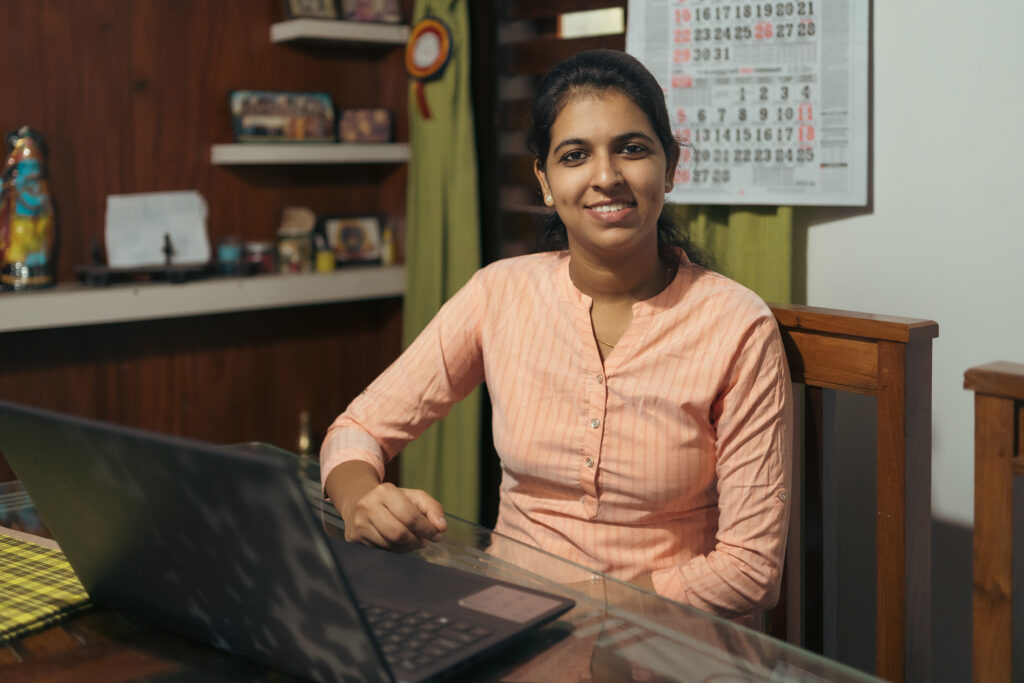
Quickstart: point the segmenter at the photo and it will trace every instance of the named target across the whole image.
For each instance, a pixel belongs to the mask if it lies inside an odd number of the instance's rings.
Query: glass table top
[[[737,683],[748,681],[874,681],[878,679],[732,622],[727,621],[521,543],[453,515],[447,515],[448,529],[439,541],[413,553],[428,561],[570,597],[577,605],[555,621],[519,639],[484,662],[454,676],[455,681],[658,681]],[[330,536],[343,537],[343,523],[332,505],[321,497],[318,463],[265,444],[235,444],[229,449],[270,451],[292,460],[308,500]],[[25,494],[15,482],[0,485],[0,525],[35,534],[44,529]],[[190,680],[187,666],[173,680]],[[200,673],[208,681],[210,671]],[[231,665],[220,669],[230,673]],[[218,657],[231,658],[226,652]]]
[[[660,597],[654,593],[537,549],[455,516],[447,514],[448,528],[441,540],[415,552],[426,560],[567,596],[576,601],[576,607],[532,636],[528,635],[472,673],[468,680],[523,681],[672,681],[732,683],[752,681],[875,681],[879,679],[695,608]],[[297,469],[312,506],[319,512],[329,535],[343,536],[343,522],[331,504],[321,498],[318,462],[300,458]]]

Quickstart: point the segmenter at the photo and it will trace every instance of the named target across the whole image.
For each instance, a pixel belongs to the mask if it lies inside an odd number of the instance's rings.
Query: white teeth
[[[622,210],[628,207],[628,204],[624,203],[615,203],[617,204],[612,204],[597,206],[593,207],[592,211],[601,212],[610,212]]]

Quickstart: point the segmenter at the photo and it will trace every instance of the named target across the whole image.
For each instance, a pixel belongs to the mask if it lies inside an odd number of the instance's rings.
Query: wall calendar
[[[677,138],[691,143],[684,148],[669,201],[681,203],[862,206],[867,204],[869,1],[865,0],[793,0],[756,2],[747,0],[629,0],[626,50],[643,62],[661,83]]]

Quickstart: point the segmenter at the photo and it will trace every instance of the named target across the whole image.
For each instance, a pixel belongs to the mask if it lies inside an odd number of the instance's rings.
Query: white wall
[[[807,303],[811,305],[931,319],[940,323],[933,358],[933,517],[970,526],[973,519],[973,396],[962,388],[963,373],[969,367],[995,360],[1024,361],[1024,91],[1024,45],[1019,28],[1024,25],[1024,4],[1018,0],[987,0],[973,4],[946,0],[874,0],[873,5],[873,131],[873,205],[868,212],[833,212],[807,210]]]

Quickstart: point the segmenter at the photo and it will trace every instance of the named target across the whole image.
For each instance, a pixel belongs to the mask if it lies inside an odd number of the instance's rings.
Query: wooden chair
[[[973,676],[975,681],[993,682],[1010,681],[1012,672],[1012,627],[1013,474],[1024,474],[1024,364],[997,362],[966,370],[964,387],[975,392],[975,450],[973,569]]]
[[[769,616],[770,632],[795,644],[821,651],[822,615],[822,522],[821,473],[823,454],[823,390],[836,390],[868,395],[877,399],[876,631],[877,675],[888,680],[930,680],[931,394],[931,346],[939,331],[936,322],[790,305],[771,306],[780,327],[793,380],[805,384],[803,458],[797,458],[796,481],[806,481],[803,492],[794,484],[792,516],[781,604]]]

